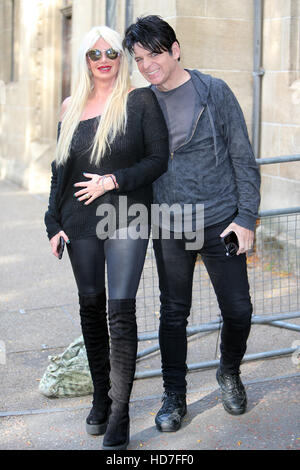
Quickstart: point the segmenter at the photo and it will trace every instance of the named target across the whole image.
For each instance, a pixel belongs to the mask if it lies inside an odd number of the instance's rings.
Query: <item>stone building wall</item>
[[[263,36],[263,67],[265,71],[262,83],[261,157],[267,157],[300,154],[300,0],[265,0],[264,11]],[[263,196],[261,209],[274,209],[278,207],[287,207],[300,206],[300,162],[269,165],[262,166],[262,192]]]
[[[175,28],[182,50],[182,63],[184,67],[197,69],[224,79],[234,91],[244,112],[250,136],[252,135],[253,92],[253,46],[254,0],[151,0],[18,0],[0,0],[0,176],[9,178],[33,191],[47,191],[49,187],[49,165],[53,157],[56,135],[56,127],[60,104],[68,91],[68,77],[73,67],[79,42],[84,34],[95,24],[107,24],[123,34],[125,27],[141,15],[159,14]],[[265,0],[263,22],[263,68],[266,72],[262,78],[260,157],[267,157],[300,153],[300,65],[300,0]],[[262,209],[300,204],[300,180],[299,163],[263,166],[263,188]],[[142,86],[146,84],[132,61],[132,81],[135,86]],[[11,16],[12,5],[14,12],[14,22]]]
[[[61,78],[60,55],[56,52],[61,49],[61,14],[58,7],[59,1],[48,2],[16,0],[2,0],[0,5],[0,38],[1,62],[2,98],[0,105],[0,178],[8,178],[30,189],[37,191],[44,190],[49,181],[49,161],[53,152],[56,136],[57,109],[59,100]]]

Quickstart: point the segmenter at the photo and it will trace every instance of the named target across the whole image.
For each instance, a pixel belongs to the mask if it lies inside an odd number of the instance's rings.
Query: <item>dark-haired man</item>
[[[191,305],[193,275],[197,254],[201,255],[216,293],[223,320],[221,335],[221,357],[216,376],[222,392],[223,406],[227,412],[236,415],[245,413],[247,401],[246,392],[239,376],[241,362],[244,355],[251,324],[252,306],[250,297],[245,254],[253,245],[254,231],[260,199],[260,175],[251,147],[243,114],[234,95],[225,82],[194,70],[184,69],[180,64],[180,46],[172,27],[158,16],[151,15],[138,20],[126,30],[123,44],[134,57],[140,72],[151,85],[163,111],[169,131],[170,153],[168,171],[154,183],[154,202],[171,206],[178,202],[182,208],[189,203],[193,208],[193,222],[197,221],[197,204],[204,204],[204,242],[202,248],[191,250],[186,248],[184,232],[180,239],[175,235],[169,239],[162,237],[153,240],[159,277],[161,307],[159,334],[164,388],[163,405],[155,419],[159,431],[175,431],[180,428],[182,418],[186,412],[186,364],[187,348],[186,327]],[[232,231],[237,235],[239,247],[236,256],[227,256],[220,238]]]

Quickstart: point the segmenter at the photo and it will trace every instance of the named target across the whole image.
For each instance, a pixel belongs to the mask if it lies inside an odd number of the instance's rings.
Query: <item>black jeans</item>
[[[160,317],[159,338],[162,360],[163,381],[165,390],[180,393],[186,393],[186,374],[187,340],[186,333],[187,319],[190,313],[192,294],[193,276],[197,254],[201,255],[216,294],[223,320],[220,345],[221,353],[220,367],[222,372],[233,373],[237,372],[246,349],[246,344],[251,325],[252,306],[250,297],[245,254],[232,257],[227,257],[223,246],[220,240],[220,235],[233,219],[231,218],[204,230],[204,245],[199,251],[185,250],[185,239],[157,239],[153,240],[159,278],[160,296],[161,304]]]

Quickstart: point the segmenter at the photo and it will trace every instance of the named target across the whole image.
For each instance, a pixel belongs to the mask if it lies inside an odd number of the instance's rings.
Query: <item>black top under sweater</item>
[[[116,209],[116,228],[119,228],[119,210],[120,196],[127,196],[127,207],[137,203],[142,203],[147,207],[149,216],[152,199],[152,182],[168,169],[168,132],[161,109],[153,92],[148,88],[138,88],[128,94],[127,109],[128,114],[126,132],[117,136],[98,166],[90,163],[91,147],[99,117],[88,119],[80,122],[72,140],[70,154],[65,164],[57,166],[54,160],[51,165],[52,173],[48,210],[45,214],[45,221],[48,238],[50,239],[61,230],[65,231],[70,240],[92,236],[96,236],[96,227],[101,218],[96,213],[98,206],[104,204],[111,204]],[[78,201],[73,194],[83,188],[73,186],[78,182],[91,180],[84,177],[82,173],[114,174],[119,186],[118,190],[109,191],[92,202],[88,205],[84,205],[84,201]],[[125,217],[127,224],[138,215]],[[126,199],[122,198],[122,205]]]

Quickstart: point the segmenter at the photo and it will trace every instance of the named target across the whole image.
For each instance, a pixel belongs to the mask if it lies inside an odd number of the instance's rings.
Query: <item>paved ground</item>
[[[39,381],[49,363],[48,356],[61,353],[80,333],[76,289],[69,263],[68,257],[64,256],[60,262],[51,255],[43,223],[43,217],[47,204],[47,195],[33,195],[7,181],[0,181],[0,239],[1,243],[0,324],[0,372],[1,379],[0,398],[0,450],[96,450],[101,448],[102,438],[86,435],[84,423],[90,406],[91,396],[51,399],[44,396],[38,390]],[[200,450],[300,450],[300,365],[292,355],[246,362],[242,366],[242,378],[247,388],[249,405],[247,413],[238,417],[229,416],[223,409],[213,367],[188,373],[188,413],[184,420],[182,429],[176,433],[159,433],[154,426],[154,415],[159,408],[162,390],[160,377],[137,379],[134,384],[131,405],[131,439],[128,451],[155,450],[168,453],[173,449],[184,452]],[[261,325],[254,325],[250,336],[247,354],[283,348],[291,348],[295,341],[300,341],[299,332]],[[215,356],[217,332],[211,332],[192,337],[189,341],[189,363],[213,360]],[[138,360],[137,371],[141,372],[160,368],[159,352]],[[140,349],[153,345],[150,340],[139,345]],[[141,455],[133,452],[129,455]],[[300,323],[298,318],[293,323]]]

